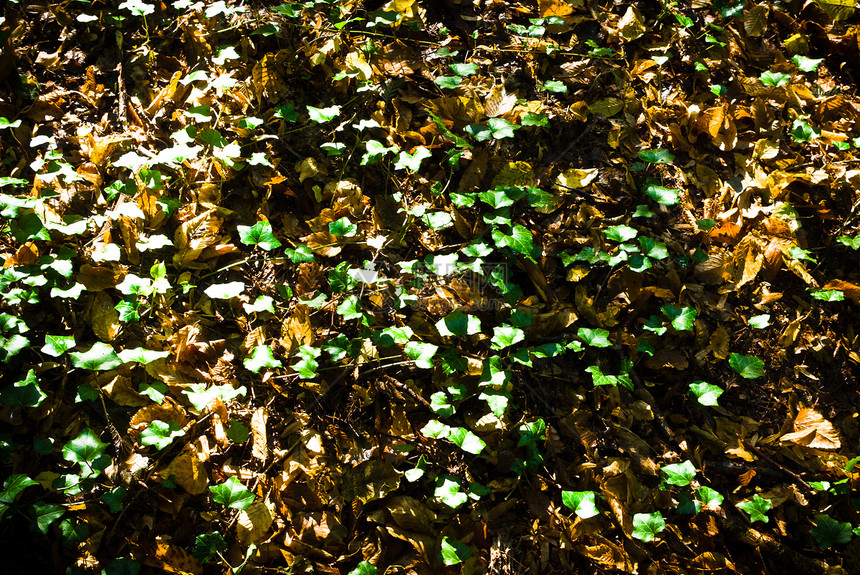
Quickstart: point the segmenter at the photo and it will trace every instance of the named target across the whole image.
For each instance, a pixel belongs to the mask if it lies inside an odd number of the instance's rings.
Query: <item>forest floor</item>
[[[613,3],[578,0],[432,0],[267,2],[167,0],[28,2],[7,2],[0,23],[0,338],[0,539],[5,573],[322,573],[329,574],[860,573],[858,480],[860,244],[860,21],[850,1]]]

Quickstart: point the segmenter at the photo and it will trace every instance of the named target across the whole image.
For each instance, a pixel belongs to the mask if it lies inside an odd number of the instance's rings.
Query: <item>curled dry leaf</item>
[[[830,422],[812,408],[801,408],[798,413],[793,424],[794,431],[784,435],[779,439],[784,442],[789,442],[815,449],[833,450],[841,448],[841,440],[838,432]]]

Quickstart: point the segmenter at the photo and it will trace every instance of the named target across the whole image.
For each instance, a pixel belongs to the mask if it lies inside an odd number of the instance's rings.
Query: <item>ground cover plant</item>
[[[855,326],[860,295],[859,24],[850,2],[636,2],[445,0],[259,2],[171,0],[7,2],[0,20],[0,536],[5,573],[176,573],[849,573],[860,573],[858,339]]]

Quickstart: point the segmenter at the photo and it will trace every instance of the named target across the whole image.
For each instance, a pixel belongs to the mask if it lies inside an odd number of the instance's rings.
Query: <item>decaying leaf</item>
[[[833,425],[819,413],[811,408],[801,408],[798,412],[793,423],[793,432],[785,434],[780,437],[781,441],[793,443],[814,449],[834,450],[841,447],[840,435]]]

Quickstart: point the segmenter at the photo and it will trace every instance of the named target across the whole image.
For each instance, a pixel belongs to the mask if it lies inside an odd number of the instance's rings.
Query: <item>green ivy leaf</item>
[[[796,118],[793,123],[789,133],[796,142],[808,142],[820,137],[821,133],[819,129],[814,128],[808,124],[803,118]]]
[[[6,504],[13,503],[19,494],[29,486],[38,485],[38,482],[31,479],[26,475],[22,474],[15,474],[6,478],[3,484],[3,490],[0,494],[0,503],[4,503]]]
[[[444,503],[450,507],[456,509],[468,500],[468,496],[465,492],[461,491],[461,487],[458,481],[453,477],[449,475],[442,475],[436,479],[435,497],[440,499]]]
[[[229,299],[235,297],[239,297],[243,292],[245,288],[245,282],[237,281],[220,284],[213,284],[204,290],[204,294],[211,299]]]
[[[452,428],[438,420],[430,420],[419,432],[426,437],[436,439],[442,439],[447,438],[450,433]]]
[[[455,565],[461,563],[473,555],[471,547],[462,543],[456,539],[444,536],[441,543],[441,554],[444,564],[447,566]]]
[[[300,243],[294,250],[286,247],[285,252],[293,263],[310,262],[314,261],[313,251],[306,245]]]
[[[770,314],[763,314],[750,317],[747,322],[750,327],[757,329],[764,329],[769,326]]]
[[[31,508],[31,514],[37,527],[43,534],[47,535],[49,529],[51,524],[62,516],[65,512],[65,508],[61,506],[57,505],[39,502],[34,502]]]
[[[80,464],[83,469],[91,469],[104,452],[108,444],[101,442],[96,434],[91,429],[86,428],[74,439],[65,444],[62,449],[63,456],[67,461]]]
[[[478,398],[485,401],[493,414],[499,419],[503,418],[510,401],[511,397],[509,393],[505,391],[483,391],[479,394]]]
[[[246,313],[258,313],[266,311],[273,313],[275,312],[274,307],[274,301],[272,297],[267,295],[261,295],[252,303],[243,303],[243,308]]]
[[[84,352],[70,353],[74,367],[82,369],[86,369],[94,371],[104,371],[116,368],[124,362],[122,361],[111,346],[102,342],[96,342],[88,351]]]
[[[597,494],[593,491],[562,491],[562,501],[565,506],[574,511],[576,515],[582,519],[587,519],[598,515],[599,511],[596,505],[596,498]]]
[[[271,347],[267,345],[258,345],[253,348],[249,357],[245,358],[243,361],[245,368],[254,373],[259,373],[265,367],[272,369],[283,367],[282,362],[274,357]]]
[[[732,353],[729,359],[729,363],[733,370],[737,372],[742,377],[748,379],[755,379],[763,376],[764,361],[754,356],[748,356],[736,353]]]
[[[639,237],[638,240],[643,255],[657,260],[661,260],[669,257],[669,253],[665,244],[649,237]]]
[[[633,516],[633,525],[634,529],[632,536],[645,542],[649,542],[654,540],[657,534],[664,530],[666,525],[661,513],[658,511],[650,514],[644,513],[638,513]]]
[[[813,72],[817,71],[818,66],[825,60],[821,59],[816,59],[808,58],[804,56],[800,55],[796,55],[792,57],[792,61],[801,71],[806,72]]]
[[[507,235],[498,229],[493,229],[492,233],[492,237],[498,247],[502,248],[507,247],[511,248],[514,252],[524,256],[528,259],[535,262],[536,248],[531,232],[521,224],[517,224],[513,227],[511,235]]]
[[[123,508],[123,501],[127,495],[127,490],[122,487],[118,487],[106,492],[101,496],[100,500],[107,505],[110,513],[119,513]]]
[[[246,389],[243,385],[235,389],[231,384],[213,385],[209,387],[204,383],[191,384],[191,385],[183,390],[191,403],[197,411],[201,412],[217,398],[226,403],[241,395],[245,395]]]
[[[453,89],[458,87],[463,81],[463,77],[456,75],[451,76],[441,76],[434,79],[434,83],[438,86],[443,89]]]
[[[760,495],[756,494],[752,499],[739,502],[735,506],[749,514],[751,523],[752,522],[760,521],[766,524],[770,519],[765,515],[772,507],[772,503],[768,500],[761,497]]]
[[[814,299],[825,301],[844,301],[844,292],[837,290],[815,290],[810,292],[810,296]]]
[[[306,106],[310,120],[316,123],[324,123],[332,120],[340,114],[340,106],[334,105],[326,108],[318,108],[310,106]]]
[[[297,353],[300,359],[292,366],[295,371],[298,372],[301,379],[311,379],[316,377],[319,364],[317,360],[322,353],[322,349],[306,345],[299,346]]]
[[[350,221],[349,217],[343,217],[335,221],[329,223],[329,230],[332,235],[339,237],[351,237],[355,236],[358,230],[357,225]]]
[[[432,359],[439,347],[429,343],[411,341],[406,344],[404,350],[408,357],[414,361],[416,366],[423,369],[430,369],[434,366]]]
[[[227,550],[228,546],[221,533],[215,531],[214,533],[197,535],[192,554],[201,564],[205,564],[214,556]]]
[[[550,80],[542,84],[538,84],[537,88],[550,92],[559,94],[568,92],[568,87],[562,82],[557,80]]]
[[[837,240],[840,243],[852,249],[856,250],[860,249],[860,235],[853,237],[843,235],[838,237]]]
[[[767,86],[779,87],[785,85],[790,81],[791,77],[790,75],[784,73],[767,71],[760,75],[761,83]]]
[[[696,470],[691,461],[687,460],[681,463],[663,466],[661,470],[665,475],[664,481],[668,484],[679,486],[685,486],[690,484],[696,475]]]
[[[597,328],[593,329],[584,327],[578,328],[577,336],[587,345],[592,347],[603,348],[609,347],[612,345],[608,338],[610,332],[606,330]]]
[[[505,349],[525,339],[525,334],[523,330],[514,327],[510,325],[505,324],[503,325],[494,327],[494,334],[490,344],[493,350],[500,350]]]
[[[809,531],[814,537],[820,549],[827,549],[836,545],[847,544],[853,539],[852,527],[850,523],[838,521],[825,514],[818,514],[815,516],[816,526]]]
[[[642,161],[659,164],[666,163],[671,163],[676,158],[672,153],[665,149],[655,149],[653,150],[642,150],[638,152],[638,156]]]
[[[618,225],[607,228],[604,232],[606,239],[618,242],[624,242],[634,238],[638,235],[638,231],[631,227],[624,225]]]
[[[691,307],[677,308],[669,303],[661,308],[662,313],[670,320],[672,326],[679,331],[693,331],[695,320],[697,316],[697,311]]]
[[[18,381],[0,391],[0,404],[27,407],[36,407],[40,405],[47,396],[41,389],[38,384],[38,379],[33,369],[30,369],[24,379]]]
[[[258,222],[252,226],[237,226],[241,242],[246,245],[257,245],[267,251],[275,249],[281,245],[281,242],[275,238],[270,222],[264,220]]]
[[[704,506],[708,508],[715,509],[721,505],[724,499],[722,495],[715,490],[707,486],[703,486],[696,490],[696,495],[699,501],[701,501]]]
[[[719,387],[703,381],[698,381],[689,384],[690,391],[696,396],[700,404],[706,406],[718,406],[718,399],[723,392],[723,390]]]
[[[545,127],[549,125],[549,118],[547,114],[541,113],[528,113],[523,116],[522,121],[522,126],[532,126]]]
[[[170,355],[170,351],[161,351],[151,350],[141,347],[137,347],[135,348],[127,348],[121,351],[118,356],[123,363],[136,362],[140,364],[145,365],[157,360],[165,358]]]
[[[153,420],[150,424],[140,435],[139,439],[141,445],[148,446],[153,446],[158,450],[164,449],[172,442],[175,437],[179,437],[185,434],[181,426],[175,421],[166,422],[159,420]]]
[[[694,499],[691,493],[684,491],[678,494],[678,501],[677,512],[683,514],[696,515],[702,510],[702,503]]]
[[[474,63],[453,63],[449,66],[455,74],[462,76],[467,76],[472,75],[477,73],[479,69],[478,65]]]
[[[419,145],[412,154],[402,151],[399,154],[398,159],[395,164],[395,169],[406,169],[412,172],[417,172],[420,168],[421,163],[425,159],[430,158],[432,154],[429,149]]]
[[[348,575],[378,575],[378,571],[376,567],[367,561],[361,561],[356,567],[356,568],[350,571]]]
[[[241,510],[245,510],[253,503],[255,496],[235,477],[231,477],[225,482],[219,485],[210,487],[213,497],[216,502],[229,507]]]
[[[486,447],[486,443],[479,437],[472,432],[465,428],[459,427],[451,428],[448,439],[454,443],[464,451],[476,455],[480,454],[482,450]]]
[[[359,319],[363,317],[361,310],[361,301],[357,295],[351,295],[346,297],[341,304],[337,306],[336,311],[344,320],[349,321],[355,319]]]
[[[465,313],[461,310],[457,309],[449,315],[438,321],[435,325],[441,336],[455,337],[473,335],[481,332],[481,323],[479,318]]]
[[[798,246],[791,246],[788,251],[791,257],[796,260],[805,260],[816,264],[816,260],[811,256],[811,252],[807,250],[803,249]]]
[[[664,187],[653,184],[649,184],[644,187],[643,192],[648,196],[659,204],[669,206],[677,204],[679,201],[680,192],[677,190]]]

